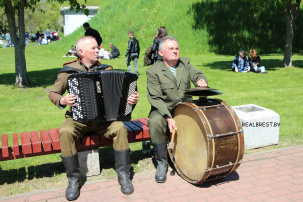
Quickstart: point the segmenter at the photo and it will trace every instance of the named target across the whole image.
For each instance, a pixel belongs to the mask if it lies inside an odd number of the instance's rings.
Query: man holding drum
[[[127,135],[127,131],[124,125],[121,121],[116,121],[97,123],[81,123],[73,120],[71,111],[69,109],[66,113],[66,118],[61,126],[59,138],[61,147],[61,157],[67,174],[68,182],[68,186],[66,190],[66,200],[76,200],[80,193],[80,189],[82,185],[80,173],[80,169],[75,142],[85,134],[91,132],[103,135],[107,138],[113,138],[113,146],[115,154],[115,165],[118,176],[118,180],[121,186],[121,191],[125,194],[131,194],[134,190],[130,177],[130,170],[131,166],[130,161],[130,152]],[[99,47],[94,37],[86,36],[79,39],[76,44],[76,48],[79,59],[63,65],[88,72],[92,70],[95,67],[101,65],[98,60]],[[68,83],[67,79],[71,72],[60,72],[53,87],[50,91],[49,96],[50,100],[61,109],[65,108],[67,106],[76,106],[76,99],[75,95],[68,94],[64,95],[68,87]],[[137,104],[140,95],[136,92],[128,97],[128,104]]]
[[[190,81],[194,83],[195,86],[200,87],[208,87],[206,76],[200,71],[194,68],[190,63],[188,58],[180,58],[178,42],[173,36],[166,36],[161,39],[158,53],[162,56],[163,60],[158,61],[146,71],[147,79],[147,97],[151,105],[151,111],[149,115],[149,127],[151,139],[155,150],[155,158],[158,164],[155,176],[155,180],[159,183],[164,183],[166,180],[166,175],[168,167],[167,148],[167,133],[178,129],[171,114],[171,110],[176,103],[180,102],[184,102],[191,98],[190,96],[184,95],[185,90],[190,88]]]

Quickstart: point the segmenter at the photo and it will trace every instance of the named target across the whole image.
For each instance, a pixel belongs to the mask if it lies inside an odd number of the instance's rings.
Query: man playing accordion
[[[113,139],[113,145],[115,156],[115,166],[118,176],[119,183],[121,184],[121,191],[125,194],[131,194],[134,190],[130,177],[130,152],[127,135],[127,131],[122,121],[113,121],[98,123],[84,123],[73,121],[71,110],[66,111],[66,117],[60,129],[59,137],[61,148],[61,156],[66,172],[69,184],[66,190],[66,200],[76,200],[80,194],[80,189],[82,185],[79,165],[77,151],[75,144],[75,142],[85,134],[93,132],[104,136],[104,137]],[[92,36],[87,36],[79,39],[76,44],[76,49],[79,59],[63,65],[88,72],[100,65],[101,65],[98,60],[98,55],[99,51],[97,41]],[[67,79],[71,72],[60,72],[54,85],[49,94],[50,100],[57,106],[62,109],[67,106],[76,106],[76,96],[72,94],[67,94],[63,96],[68,88],[68,83]],[[133,105],[137,103],[140,95],[135,91],[131,96],[128,97],[128,103]]]

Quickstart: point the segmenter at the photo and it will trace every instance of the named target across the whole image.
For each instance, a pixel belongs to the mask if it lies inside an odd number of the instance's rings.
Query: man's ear
[[[163,52],[160,48],[158,51],[158,52],[161,57],[163,57]]]
[[[79,51],[79,55],[83,56],[84,54],[84,53],[83,49],[79,49],[78,53]]]

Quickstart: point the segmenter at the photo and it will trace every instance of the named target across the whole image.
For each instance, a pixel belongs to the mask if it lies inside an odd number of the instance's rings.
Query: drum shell
[[[203,102],[195,101],[191,103],[178,103],[172,110],[172,115],[176,122],[178,128],[175,140],[174,139],[175,149],[173,152],[169,152],[172,161],[181,177],[182,177],[189,182],[196,184],[202,184],[205,180],[225,176],[236,170],[239,166],[243,157],[244,151],[244,138],[240,122],[237,116],[227,103],[221,100],[213,99],[207,99]]]

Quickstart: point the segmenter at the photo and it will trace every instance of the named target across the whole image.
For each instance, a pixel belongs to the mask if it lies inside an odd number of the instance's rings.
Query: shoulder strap
[[[85,71],[80,69],[67,66],[64,66],[60,71],[59,73],[84,73]]]
[[[96,67],[97,72],[98,71],[105,70],[109,70],[113,69],[113,67],[109,65],[105,64],[102,64]]]

